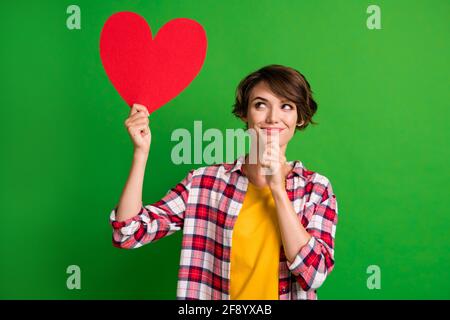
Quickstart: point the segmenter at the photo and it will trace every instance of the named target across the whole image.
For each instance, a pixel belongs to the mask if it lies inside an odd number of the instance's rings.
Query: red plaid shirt
[[[116,206],[111,213],[110,220],[113,230],[113,245],[120,248],[131,249],[156,241],[179,230],[183,230],[182,246],[177,288],[177,300],[229,300],[230,272],[230,254],[233,228],[244,200],[249,180],[240,170],[245,156],[241,156],[232,163],[218,164],[191,170],[185,178],[173,188],[159,201],[142,207],[138,215],[120,223],[115,220]],[[300,221],[312,237],[308,243],[300,249],[294,261],[290,264],[284,253],[283,245],[281,245],[279,261],[279,300],[317,299],[316,289],[320,287],[334,266],[334,240],[336,229],[338,208],[336,199],[329,180],[324,176],[306,169],[300,161],[291,161],[292,170],[286,178],[286,190]]]

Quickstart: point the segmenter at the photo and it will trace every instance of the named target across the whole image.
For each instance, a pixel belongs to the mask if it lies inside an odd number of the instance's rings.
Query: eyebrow
[[[253,101],[257,99],[260,99],[264,101],[269,101],[267,99],[263,98],[258,96],[258,97],[253,98],[251,101]],[[289,100],[281,100],[281,102],[286,102],[291,103]]]

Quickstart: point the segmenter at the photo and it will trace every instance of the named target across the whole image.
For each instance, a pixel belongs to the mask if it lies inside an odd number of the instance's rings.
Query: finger
[[[267,132],[267,141],[270,142],[278,143],[279,139],[280,133],[278,130],[274,131],[271,130]]]
[[[265,130],[263,130],[257,126],[253,127],[255,128],[258,138],[259,139],[260,139],[261,144],[259,144],[265,146],[267,142],[267,138],[266,135]]]
[[[259,155],[263,155],[266,152],[267,148],[267,136],[265,130],[263,130],[260,128],[256,126],[255,125],[255,129],[257,133],[258,139],[258,151]]]
[[[263,157],[263,159],[272,161],[276,161],[279,162],[280,160],[280,156],[276,154],[265,154]]]
[[[134,105],[133,103],[132,110],[134,111],[133,114],[139,111],[142,111],[147,110],[145,106],[137,103],[135,103]]]
[[[279,144],[275,141],[268,141],[266,144],[266,148],[276,150],[274,149],[279,150],[280,148]]]
[[[267,143],[269,143],[273,142],[273,135],[276,133],[270,130],[268,130],[266,131]]]
[[[149,128],[148,126],[144,126],[144,128],[139,130],[141,134],[141,136],[145,137],[146,136],[149,134]]]
[[[280,163],[280,158],[278,156],[274,155],[265,155],[267,156],[263,157],[263,160],[270,163]]]
[[[148,120],[146,119],[138,119],[129,124],[129,127],[141,126],[142,125],[148,126]]]
[[[140,118],[133,121],[130,121],[126,122],[126,127],[131,128],[138,125],[144,125],[149,126],[149,120],[146,118]]]
[[[139,112],[135,114],[128,118],[130,120],[127,122],[132,122],[139,119],[144,119],[149,120],[145,113],[141,112]]]
[[[270,151],[273,156],[274,154],[274,156],[279,158],[282,154],[282,151],[279,145],[280,144],[274,143],[270,146]]]
[[[274,167],[280,164],[279,159],[270,158],[266,158],[262,160],[262,164],[263,163],[268,166],[273,167]]]
[[[256,141],[255,145],[256,149],[256,151],[255,149],[258,158],[262,157],[262,156],[264,153],[266,148],[265,145],[266,140],[262,129],[255,125],[251,130],[254,130]]]
[[[265,168],[269,168],[270,166],[270,162],[266,159],[261,159],[260,164],[261,162],[261,167]]]
[[[266,135],[265,133],[266,139],[266,144],[272,144],[279,145],[280,135],[278,131],[267,131]]]
[[[139,126],[135,126],[132,128],[130,130],[131,135],[134,137],[142,132],[144,132],[145,133],[148,127],[144,125],[137,125]]]
[[[279,161],[280,157],[276,150],[272,148],[273,149],[268,149],[270,148],[266,149],[262,156],[262,158],[267,159],[277,159],[275,160]]]
[[[266,144],[266,154],[271,155],[278,157],[280,153],[280,149],[279,145],[273,142]]]
[[[148,122],[149,120],[149,119],[143,112],[139,112],[131,116],[125,120],[125,126],[129,126],[134,124],[133,123],[137,120],[144,120]]]
[[[145,114],[149,115],[149,113],[146,107],[143,105],[135,103],[132,107],[131,112],[130,114],[132,115],[137,113],[140,112],[147,113]]]
[[[131,109],[130,112],[130,116],[136,114],[138,111],[138,104],[133,104]]]

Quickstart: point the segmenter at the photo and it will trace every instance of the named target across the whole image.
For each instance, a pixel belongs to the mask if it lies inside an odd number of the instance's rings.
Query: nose
[[[267,113],[266,120],[267,123],[278,123],[279,121],[279,116],[277,108],[272,107],[270,107]]]

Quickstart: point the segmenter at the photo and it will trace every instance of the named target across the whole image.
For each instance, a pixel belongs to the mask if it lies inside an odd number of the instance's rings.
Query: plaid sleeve
[[[184,219],[184,215],[193,173],[192,169],[185,178],[168,192],[162,199],[152,204],[142,206],[138,214],[133,217],[123,221],[117,221],[116,218],[117,205],[110,214],[110,223],[113,229],[113,237],[112,241],[114,246],[120,248],[131,249],[138,248],[148,243],[152,242],[169,235],[183,228]]]
[[[334,267],[334,241],[336,229],[338,209],[336,197],[332,189],[331,183],[328,183],[318,204],[313,204],[313,214],[306,228],[306,229],[312,237],[307,244],[302,247],[292,263],[287,261],[288,267],[297,280],[303,290],[317,289],[322,285],[328,275]]]

